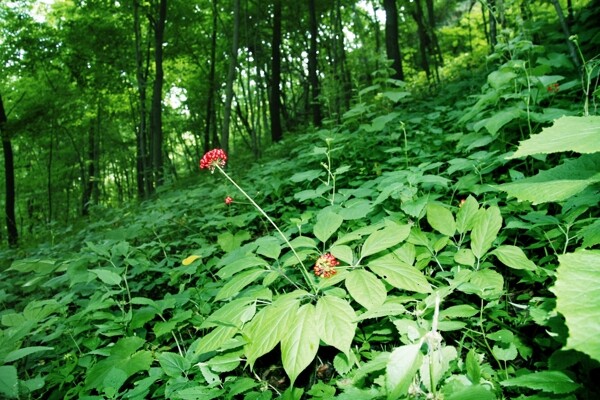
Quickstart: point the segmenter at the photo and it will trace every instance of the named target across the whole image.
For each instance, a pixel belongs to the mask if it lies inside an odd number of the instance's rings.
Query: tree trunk
[[[163,57],[163,47],[165,27],[167,12],[167,0],[160,0],[159,4],[158,17],[154,22],[155,49],[154,50],[155,75],[152,98],[150,127],[151,137],[151,160],[153,181],[149,188],[153,190],[155,185],[160,186],[163,182],[163,142],[162,119],[162,103],[163,95],[162,91],[164,82]]]
[[[578,68],[582,65],[578,56],[577,57],[577,52],[575,46],[571,40],[569,39],[571,35],[569,27],[567,22],[564,16],[564,14],[558,0],[550,0],[554,6],[566,40],[570,55],[575,66]]]
[[[319,101],[320,90],[317,69],[317,44],[318,26],[315,3],[315,0],[309,0],[309,25],[310,43],[308,57],[308,73],[311,90],[310,103],[312,109],[313,123],[316,126],[320,126],[322,121],[321,111]]]
[[[431,49],[433,55],[436,62],[436,67],[442,67],[444,63],[443,60],[443,56],[435,30],[436,26],[435,13],[433,0],[426,0],[426,5],[428,20],[429,34],[432,48]]]
[[[496,0],[489,0],[488,4],[489,10],[489,25],[490,43],[491,47],[490,51],[492,54],[497,43],[497,28],[496,5]]]
[[[9,134],[5,131],[4,127],[7,120],[7,115],[5,111],[1,95],[0,96],[0,132],[4,156],[5,185],[6,189],[5,198],[5,216],[7,231],[8,245],[13,248],[18,246],[18,234],[15,215],[15,188],[14,165],[14,160],[11,140]]]
[[[231,117],[231,106],[233,98],[233,85],[235,78],[235,74],[237,63],[237,56],[239,44],[240,7],[240,0],[234,0],[234,13],[232,47],[231,55],[227,79],[226,86],[226,96],[222,130],[221,141],[221,147],[225,152],[229,152],[230,119]]]
[[[429,43],[429,38],[427,33],[427,29],[425,25],[422,8],[421,5],[420,0],[415,0],[415,8],[413,13],[413,17],[417,25],[417,30],[419,38],[419,45],[421,60],[420,59],[422,68],[425,72],[429,81],[431,78],[431,73],[428,56],[429,57],[427,49],[430,47]]]
[[[216,87],[215,75],[216,67],[216,48],[217,42],[218,6],[218,0],[212,0],[212,27],[211,40],[210,59],[209,80],[208,85],[209,89],[207,97],[206,116],[203,145],[204,153],[208,152],[211,148],[210,143],[212,125],[216,123],[216,117],[214,111],[214,102]]]
[[[385,33],[386,51],[387,58],[392,61],[392,69],[395,71],[391,77],[394,79],[403,80],[404,78],[401,56],[399,45],[398,20],[398,13],[396,0],[384,0],[384,7],[386,15]]]
[[[139,0],[134,0],[133,3],[135,44],[136,64],[136,73],[139,107],[139,122],[136,131],[136,172],[138,197],[141,199],[145,198],[147,193],[146,189],[147,173],[147,124],[146,95],[147,75],[144,71],[144,63],[142,51],[142,36],[140,20],[140,5]]]
[[[271,138],[273,142],[279,142],[282,138],[282,131],[280,114],[281,108],[281,91],[280,87],[281,77],[281,38],[282,34],[281,19],[281,13],[282,9],[281,0],[274,0],[273,28],[272,37],[271,87],[271,93],[269,105],[270,114]]]

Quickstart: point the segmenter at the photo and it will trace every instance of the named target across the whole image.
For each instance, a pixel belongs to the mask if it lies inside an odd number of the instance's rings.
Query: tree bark
[[[1,95],[0,96],[0,133],[2,141],[4,156],[5,184],[6,189],[5,198],[5,218],[6,222],[8,243],[9,247],[13,248],[18,246],[18,233],[15,215],[15,188],[14,165],[14,159],[11,139],[9,135],[5,130],[5,125],[7,121],[7,117]]]
[[[240,6],[240,0],[234,0],[234,13],[232,47],[231,55],[226,85],[226,96],[221,139],[221,147],[225,152],[229,152],[230,119],[231,119],[231,106],[233,98],[233,85],[235,78],[235,73],[237,65],[237,56],[239,45]]]
[[[273,24],[272,41],[271,81],[271,93],[269,105],[270,114],[271,138],[273,142],[277,142],[281,140],[283,136],[280,116],[281,112],[281,90],[280,86],[281,80],[281,38],[282,34],[281,17],[282,9],[281,0],[274,0]]]
[[[315,0],[309,0],[309,25],[310,43],[308,57],[308,73],[311,90],[310,103],[312,109],[313,123],[316,126],[320,126],[322,121],[321,111],[319,101],[320,90],[319,85],[319,81],[317,71],[317,46],[318,24],[316,12]]]
[[[386,53],[388,59],[392,61],[392,69],[395,71],[391,77],[394,79],[403,80],[404,76],[402,64],[401,55],[399,44],[398,19],[398,13],[396,0],[384,0],[384,7],[386,15],[385,33]]]
[[[413,17],[417,25],[417,30],[419,38],[419,45],[421,60],[421,66],[425,73],[429,81],[431,78],[431,73],[429,61],[428,48],[430,47],[430,43],[427,31],[424,20],[422,8],[420,0],[415,0],[415,9],[413,13]]]
[[[162,91],[164,82],[163,57],[163,47],[165,27],[167,12],[167,0],[159,0],[158,18],[154,22],[155,49],[154,50],[155,76],[153,88],[150,125],[151,139],[151,159],[153,182],[149,189],[153,190],[155,186],[160,186],[163,182],[163,142],[162,119],[162,105],[163,95]]]
[[[139,0],[134,0],[133,3],[135,45],[136,65],[136,75],[138,94],[139,107],[138,111],[139,117],[139,122],[136,131],[136,167],[137,189],[138,196],[141,200],[147,196],[146,186],[146,181],[148,180],[147,151],[147,121],[146,98],[147,73],[144,72],[144,62],[142,50],[142,36],[140,18],[140,4]]]
[[[565,20],[564,14],[558,0],[551,0],[552,4],[553,4],[558,16],[561,27],[565,36],[570,55],[575,65],[578,69],[581,65],[581,63],[579,58],[574,44],[570,39],[571,33],[570,35],[570,31],[566,18]]]

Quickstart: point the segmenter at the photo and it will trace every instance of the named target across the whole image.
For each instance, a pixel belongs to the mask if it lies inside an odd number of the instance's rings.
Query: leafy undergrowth
[[[156,199],[128,209],[98,211],[85,230],[61,233],[28,254],[6,253],[15,260],[1,276],[0,393],[11,398],[80,399],[268,399],[280,396],[290,399],[497,399],[592,399],[600,397],[597,387],[600,353],[600,230],[598,200],[600,173],[600,117],[581,116],[581,106],[574,102],[582,82],[564,77],[573,72],[565,56],[538,52],[535,46],[516,40],[508,44],[511,58],[489,74],[479,94],[465,99],[416,99],[404,86],[384,80],[362,91],[341,125],[292,136],[272,147],[260,163],[247,166],[230,156],[229,164],[210,173],[204,169],[183,188],[167,188]],[[257,208],[224,175],[229,176],[261,207]],[[528,63],[519,59],[519,51],[527,53]],[[447,86],[445,96],[452,97],[452,86]]]

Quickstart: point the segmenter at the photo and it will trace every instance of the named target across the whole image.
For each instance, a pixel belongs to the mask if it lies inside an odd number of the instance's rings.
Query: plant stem
[[[304,264],[296,251],[287,238],[277,225],[255,201],[250,197],[248,193],[239,186],[219,165],[215,165],[216,168],[248,199],[251,203],[270,223],[276,230],[280,236],[289,247],[300,264],[301,266],[301,271],[306,282],[312,290],[316,293],[316,290],[312,282]]]

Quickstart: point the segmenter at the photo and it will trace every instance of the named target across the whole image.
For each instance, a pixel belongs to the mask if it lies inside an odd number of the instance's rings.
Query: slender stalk
[[[250,202],[269,222],[273,226],[280,236],[289,247],[300,264],[302,268],[301,267],[301,271],[306,282],[313,291],[313,292],[317,292],[312,282],[305,266],[300,257],[285,235],[280,229],[277,225],[266,213],[250,196],[247,192],[238,185],[220,166],[215,164],[214,166],[247,198]]]

